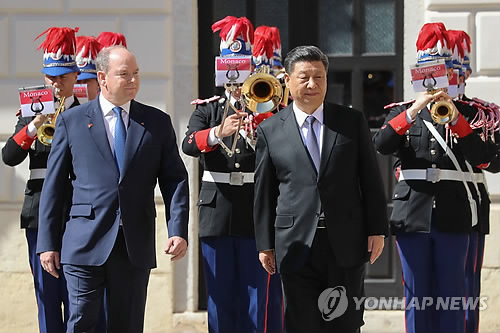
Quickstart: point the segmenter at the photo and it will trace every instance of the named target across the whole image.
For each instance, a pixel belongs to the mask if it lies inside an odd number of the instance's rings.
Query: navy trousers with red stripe
[[[466,264],[466,281],[467,295],[477,300],[480,296],[481,272],[484,254],[485,238],[484,234],[474,231],[470,235],[469,247]],[[466,312],[466,333],[475,333],[479,332],[479,308],[478,306],[474,308],[468,308]]]
[[[466,296],[465,279],[465,263],[468,249],[469,233],[459,233],[439,232],[433,226],[430,233],[398,233],[396,238],[402,266],[404,289],[406,301],[405,320],[407,333],[425,333],[432,332],[461,333],[465,331],[465,307],[461,304],[453,303],[453,298],[459,297],[461,301]]]
[[[283,315],[281,282],[278,273],[270,276],[262,267],[258,259],[258,253],[256,249],[255,239],[240,237],[203,237],[201,241],[208,298],[208,322],[209,332],[282,332]]]
[[[68,294],[66,286],[66,282],[62,270],[59,271],[59,278],[56,278],[44,271],[41,265],[39,257],[36,253],[37,235],[37,229],[26,229],[26,236],[28,247],[29,260],[33,276],[35,293],[38,307],[38,313],[39,331],[42,333],[55,333],[66,332],[66,326],[69,314],[68,311]],[[64,311],[62,307],[64,303]]]

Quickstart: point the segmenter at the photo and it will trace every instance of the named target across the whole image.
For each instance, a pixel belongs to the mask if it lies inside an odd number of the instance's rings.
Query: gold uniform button
[[[236,148],[235,151],[235,153],[239,154],[241,152],[239,148]]]
[[[431,155],[436,155],[436,150],[432,150],[430,151]]]
[[[433,136],[430,140],[431,142],[435,142],[436,140]]]
[[[239,163],[235,163],[235,168],[240,168],[240,164]]]

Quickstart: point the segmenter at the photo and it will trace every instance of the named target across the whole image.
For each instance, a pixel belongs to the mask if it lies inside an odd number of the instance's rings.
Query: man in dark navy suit
[[[147,288],[150,270],[156,266],[155,245],[155,211],[154,190],[158,182],[165,204],[169,237],[165,250],[175,260],[181,259],[187,251],[188,195],[187,173],[179,154],[174,131],[170,117],[162,111],[135,101],[139,86],[139,69],[134,55],[121,45],[102,49],[96,60],[101,94],[95,100],[63,113],[58,119],[55,138],[48,163],[49,171],[41,197],[38,251],[42,265],[47,272],[55,275],[61,263],[67,281],[70,304],[69,332],[88,332],[94,330],[105,289],[108,315],[107,332],[143,332]],[[70,177],[73,187],[72,204],[61,243],[57,228],[61,218],[59,205],[65,194],[62,184]]]

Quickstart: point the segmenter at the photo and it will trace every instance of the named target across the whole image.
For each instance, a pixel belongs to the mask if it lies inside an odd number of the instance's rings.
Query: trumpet
[[[241,92],[242,99],[247,108],[254,112],[261,113],[271,112],[277,108],[283,97],[283,90],[280,82],[274,75],[270,74],[270,70],[268,66],[261,66],[255,74],[252,75],[244,81]]]
[[[445,101],[436,101],[432,106],[430,112],[433,121],[439,124],[446,124],[450,122],[455,118],[455,114],[456,110],[452,103]]]
[[[276,77],[270,73],[270,66],[262,66],[253,74],[246,79],[241,87],[241,100],[243,103],[243,111],[246,108],[254,112],[261,113],[266,113],[275,110],[279,105],[283,97],[283,90],[281,82]],[[240,118],[237,131],[235,132],[231,148],[226,145],[222,140],[218,139],[219,143],[226,152],[229,157],[233,156],[235,151],[238,137],[243,122],[243,118]],[[226,87],[230,90],[229,97],[226,101],[225,108],[220,126],[220,130],[222,130],[227,115],[231,97],[235,89],[237,89],[233,84]]]
[[[452,121],[455,117],[456,109],[452,103],[445,101],[439,101],[435,102],[432,106],[430,111],[431,117],[433,121],[439,124],[446,124]],[[437,92],[437,89],[434,88],[437,84],[437,80],[434,78],[432,72],[430,75],[430,79],[432,79],[432,82],[427,82],[429,76],[425,76],[423,82],[422,80],[422,85],[426,88],[428,93],[433,94]]]
[[[43,124],[38,128],[37,133],[37,137],[39,141],[43,144],[47,146],[51,146],[53,138],[55,131],[55,126],[57,118],[65,109],[65,98],[64,96],[58,100],[60,104],[51,120]]]

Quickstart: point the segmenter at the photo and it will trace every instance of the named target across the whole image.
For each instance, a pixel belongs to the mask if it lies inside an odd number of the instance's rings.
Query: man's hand
[[[217,138],[222,138],[233,135],[238,129],[239,131],[240,119],[241,119],[247,116],[247,112],[238,112],[229,116],[225,119],[223,127],[221,132],[221,125],[218,125],[215,129],[215,133],[214,133]]]
[[[368,236],[368,251],[371,252],[370,261],[372,265],[378,258],[381,254],[383,250],[384,246],[384,237],[379,235],[374,235],[376,236]]]
[[[408,110],[409,114],[412,119],[415,119],[416,115],[430,103],[434,100],[436,94],[432,94],[428,92],[423,92],[419,94],[418,95],[415,101],[412,105]]]
[[[275,257],[274,250],[266,250],[264,251],[260,251],[259,254],[259,259],[264,269],[271,275],[275,273]]]
[[[33,120],[33,125],[38,129],[42,125],[48,120],[51,118],[48,115],[44,114],[40,114],[36,116],[35,117]]]
[[[173,236],[168,239],[166,249],[163,251],[167,254],[172,256],[170,259],[171,261],[175,261],[179,260],[183,258],[187,252],[187,241],[181,237],[177,236]]]
[[[42,268],[47,272],[53,276],[59,279],[59,275],[58,271],[61,267],[60,266],[60,257],[59,252],[55,251],[48,251],[40,254],[40,260]]]

